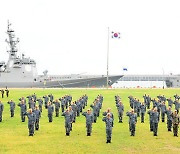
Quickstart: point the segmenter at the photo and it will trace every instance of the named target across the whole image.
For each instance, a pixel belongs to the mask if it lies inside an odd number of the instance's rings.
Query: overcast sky
[[[41,74],[46,68],[50,74],[77,74],[81,73],[92,74],[106,74],[107,56],[108,26],[111,31],[120,32],[120,39],[109,39],[109,70],[110,74],[122,74],[123,66],[129,70],[125,74],[163,74],[163,69],[166,74],[171,73],[176,74],[180,73],[180,0],[0,0],[0,61],[7,60],[8,55],[6,51],[7,44],[3,41],[8,37],[5,32],[7,29],[7,20],[11,20],[12,26],[20,40],[18,47],[20,53],[25,53],[26,57],[30,57],[36,61],[39,74]]]

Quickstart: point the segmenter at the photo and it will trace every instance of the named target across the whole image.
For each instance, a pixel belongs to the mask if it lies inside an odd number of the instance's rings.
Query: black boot
[[[69,133],[66,133],[66,136],[69,136]]]
[[[154,134],[154,136],[157,136],[157,134]]]

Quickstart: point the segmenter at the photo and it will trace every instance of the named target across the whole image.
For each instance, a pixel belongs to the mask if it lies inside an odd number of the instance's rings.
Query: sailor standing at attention
[[[4,106],[2,102],[0,100],[0,122],[2,122],[2,115],[4,108]]]
[[[6,96],[9,97],[9,90],[7,88],[7,86],[5,92],[6,90]]]
[[[112,129],[113,118],[112,120],[111,115],[110,113],[109,113],[106,115],[107,116],[102,119],[102,122],[103,120],[106,124],[106,134],[107,142],[105,143],[111,143]]]
[[[35,130],[39,130],[39,121],[41,116],[41,112],[36,104],[34,112],[36,117],[35,120]]]
[[[152,114],[153,126],[153,130],[154,136],[157,136],[158,127],[159,119],[159,112],[157,111],[157,107],[155,107],[153,113]]]
[[[69,136],[70,135],[71,127],[72,119],[72,115],[69,111],[69,109],[66,110],[66,111],[62,113],[62,116],[66,117],[65,118],[65,124],[66,136]]]
[[[14,117],[15,104],[12,100],[7,102],[10,106],[11,117]]]
[[[1,91],[2,98],[4,98],[4,90],[2,88]]]
[[[136,128],[135,130],[137,121],[137,117],[136,112],[135,114],[133,109],[132,108],[131,112],[127,112],[126,115],[129,116],[129,129],[131,133],[131,136],[135,136],[135,132]]]
[[[24,115],[26,112],[27,108],[24,100],[22,99],[21,103],[18,104],[18,105],[21,109],[21,118],[22,122],[25,122],[25,115]]]
[[[50,101],[47,106],[48,114],[49,122],[52,122],[53,121],[53,117],[54,107],[51,103]]]
[[[28,109],[30,110],[23,115],[26,115],[28,118],[28,126],[29,132],[29,136],[33,136],[34,134],[34,126],[36,118],[35,113],[32,112],[32,109]]]
[[[87,132],[87,136],[91,136],[92,128],[92,124],[94,121],[94,119],[92,118],[94,118],[92,113],[91,112],[90,108],[89,110],[88,108],[87,112],[83,112],[82,115],[86,117],[86,124]]]
[[[174,136],[178,137],[178,126],[180,122],[180,118],[178,114],[177,115],[177,110],[175,110],[172,116],[173,120],[172,124],[173,122],[173,130]]]

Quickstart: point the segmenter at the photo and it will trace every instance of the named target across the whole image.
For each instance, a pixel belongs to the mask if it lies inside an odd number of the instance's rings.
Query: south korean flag
[[[112,32],[112,38],[116,39],[120,39],[120,33],[118,32]]]

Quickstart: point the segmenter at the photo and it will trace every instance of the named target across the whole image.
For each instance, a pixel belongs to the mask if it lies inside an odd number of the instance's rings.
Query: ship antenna
[[[14,30],[10,29],[11,24],[8,19],[7,35],[8,33],[9,40],[6,39],[6,41],[8,44],[10,48],[9,52],[8,50],[9,53],[9,57],[10,59],[18,57],[16,55],[17,49],[16,45],[18,45],[16,44],[20,42],[19,41],[18,37],[15,41],[15,37]]]

